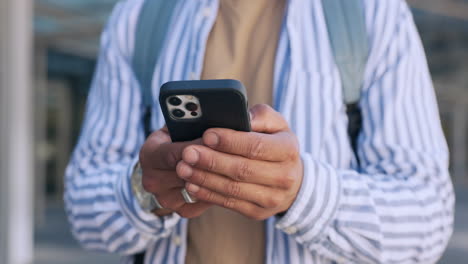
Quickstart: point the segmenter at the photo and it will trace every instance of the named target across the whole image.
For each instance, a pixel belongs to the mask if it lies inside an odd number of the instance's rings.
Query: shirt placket
[[[203,68],[203,64],[205,55],[206,45],[211,30],[214,25],[218,11],[219,5],[219,0],[199,0],[199,4],[192,5],[195,10],[196,15],[191,34],[192,42],[191,40],[190,54],[189,56],[191,59],[185,62],[185,67],[188,71],[188,76],[183,76],[187,79],[192,80],[200,80]],[[188,219],[182,219],[179,224],[181,227],[176,229],[171,238],[172,246],[176,247],[176,252],[178,263],[184,263],[187,249],[188,223]]]

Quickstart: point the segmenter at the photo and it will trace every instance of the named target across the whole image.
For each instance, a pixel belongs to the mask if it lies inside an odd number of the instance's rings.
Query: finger
[[[154,214],[160,217],[163,217],[171,214],[175,211],[173,211],[169,209],[157,209],[153,211]]]
[[[139,155],[139,161],[143,168],[149,167],[153,167],[151,166],[146,166],[147,164],[151,165],[152,161],[152,155],[151,155],[154,151],[154,150],[159,148],[160,145],[170,143],[171,139],[169,133],[163,129],[160,129],[150,134],[150,135],[146,140],[141,148]]]
[[[250,218],[257,220],[263,220],[269,217],[268,216],[266,210],[250,202],[237,199],[233,197],[228,197],[199,186],[193,184],[187,183],[186,187],[190,194],[197,198],[199,200],[214,204],[222,207],[236,211]]]
[[[168,134],[161,130],[152,134],[144,144],[140,153],[140,161],[144,167],[150,167],[154,169],[165,170],[172,170],[176,168],[177,162],[181,160],[182,152],[184,148],[190,145],[197,145],[202,144],[202,140],[200,139],[188,142],[183,142],[171,143],[167,141]]]
[[[185,182],[181,179],[180,179],[175,171],[157,170],[143,170],[142,184],[145,191],[153,193],[158,193],[166,191],[170,189],[179,188],[184,188]]]
[[[198,202],[194,204],[187,204],[187,203],[177,210],[177,214],[184,218],[188,218],[189,219],[198,217],[205,212],[208,208],[212,206],[212,204],[205,202]]]
[[[148,141],[155,145],[156,146],[167,143],[171,143],[172,141],[168,132],[168,131],[163,128],[163,129],[158,130],[150,134],[146,141],[148,142]]]
[[[198,169],[192,168],[187,164],[182,161],[177,165],[177,171],[178,175],[188,182],[215,192],[228,197],[233,197],[242,200],[249,201],[264,208],[274,208],[279,207],[282,201],[280,193],[280,190],[267,187],[260,185],[253,184],[234,181],[226,177]]]
[[[269,161],[284,161],[296,158],[299,152],[298,144],[295,136],[290,132],[281,132],[274,134],[265,134],[253,132],[243,132],[220,128],[214,128],[206,131],[203,136],[203,143],[213,149],[226,153],[243,156],[249,159]]]
[[[181,193],[182,189],[183,188],[175,188],[161,194],[154,194],[156,198],[160,204],[164,209],[168,209],[174,211],[176,211],[185,205],[186,203]]]
[[[214,173],[223,175],[237,181],[263,185],[267,186],[285,188],[285,189],[290,188],[295,181],[292,175],[283,172],[285,163],[279,162],[274,162],[251,160],[240,156],[228,154],[216,151],[204,146],[190,146],[185,149],[183,153],[183,161],[188,164],[196,168]]]
[[[279,113],[269,106],[264,104],[254,105],[250,110],[251,116],[251,127],[252,131],[256,132],[272,134],[282,131],[288,131],[289,127],[287,121],[282,117],[280,113]]]

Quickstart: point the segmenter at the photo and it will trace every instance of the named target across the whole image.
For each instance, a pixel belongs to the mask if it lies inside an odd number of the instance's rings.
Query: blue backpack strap
[[[142,96],[142,100],[144,108],[144,114],[143,118],[145,137],[149,136],[151,132],[151,110],[153,103],[152,85],[154,70],[161,54],[174,10],[178,2],[177,0],[146,0],[142,5],[136,28],[134,52],[132,59],[132,66],[136,79],[138,80]],[[142,252],[134,255],[134,264],[143,264],[146,252]]]
[[[364,9],[363,4],[363,0],[322,0],[326,20],[328,28],[330,41],[334,54],[336,63],[339,69],[342,80],[344,100],[346,104],[350,104],[358,102],[360,98],[360,93],[363,81],[369,50]]]
[[[364,10],[363,0],[322,0],[325,17],[328,29],[331,46],[334,54],[335,62],[339,70],[342,83],[344,101],[348,118],[348,132],[352,148],[355,153],[357,161],[359,162],[357,154],[357,141],[362,125],[362,117],[359,104],[365,69],[367,63],[369,48]]]
[[[168,31],[171,18],[178,1],[174,0],[146,0],[141,8],[136,29],[134,52],[132,62],[132,67],[139,84],[141,91],[143,103],[145,110],[144,116],[145,134],[148,136],[151,132],[150,124],[151,118],[151,108],[153,104],[152,83],[154,71],[164,45],[165,38]]]

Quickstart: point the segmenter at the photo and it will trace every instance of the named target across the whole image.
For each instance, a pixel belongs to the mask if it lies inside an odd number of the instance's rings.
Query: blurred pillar
[[[468,160],[467,145],[468,120],[467,118],[468,110],[468,106],[463,102],[457,102],[454,106],[453,116],[452,139],[452,153],[451,153],[453,168],[453,172],[455,179],[456,183],[467,183],[467,178],[466,176],[467,172],[467,168],[466,164]]]
[[[32,263],[33,257],[33,168],[33,146],[32,91],[31,87],[32,81],[32,4],[32,0],[0,0],[0,175],[1,179],[0,186],[0,264],[23,264]]]
[[[35,214],[35,227],[41,227],[45,222],[46,194],[46,164],[48,156],[47,131],[47,59],[47,52],[46,47],[43,43],[42,45],[36,42],[34,52],[34,67],[35,71],[34,86],[35,101],[34,108],[34,127],[35,135],[34,139],[35,143],[35,170],[34,174],[35,178],[35,198],[34,202]]]
[[[71,133],[72,135],[71,126],[72,112],[71,89],[68,82],[57,80],[49,81],[48,88],[51,94],[53,94],[56,99],[54,103],[54,108],[56,112],[54,123],[56,132],[56,137],[54,140],[55,149],[53,158],[56,163],[53,181],[54,185],[54,195],[56,200],[62,200],[64,189],[64,180],[65,170],[70,157],[68,154],[72,152]]]

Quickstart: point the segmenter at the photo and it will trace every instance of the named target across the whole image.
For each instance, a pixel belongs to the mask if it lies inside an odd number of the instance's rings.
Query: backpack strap
[[[141,8],[136,29],[134,52],[132,62],[132,66],[140,87],[141,91],[144,108],[145,109],[143,118],[146,137],[151,133],[151,109],[153,104],[152,83],[155,66],[160,56],[164,43],[171,19],[173,13],[178,1],[174,0],[167,1],[165,0],[146,0]]]
[[[369,48],[364,10],[363,0],[322,0],[325,17],[328,29],[331,46],[334,54],[335,62],[339,70],[343,88],[343,95],[348,117],[348,132],[350,139],[351,145],[357,157],[357,141],[362,125],[362,117],[359,104],[365,69],[368,57]]]
[[[151,111],[153,103],[152,85],[154,70],[161,54],[169,27],[170,22],[176,6],[178,2],[177,0],[146,0],[142,5],[136,28],[134,51],[132,61],[132,66],[135,76],[139,83],[144,109],[143,121],[144,125],[145,136],[147,137],[152,133],[151,124]],[[146,252],[142,252],[134,255],[134,264],[143,264]]]

